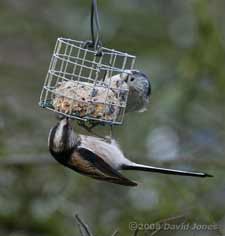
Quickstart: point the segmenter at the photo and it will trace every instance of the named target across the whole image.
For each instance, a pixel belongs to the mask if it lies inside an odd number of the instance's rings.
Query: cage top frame
[[[101,48],[103,51],[103,52],[107,54],[108,53],[112,54],[113,53],[118,54],[116,55],[126,56],[131,58],[136,59],[136,56],[130,54],[125,52],[120,51],[113,49],[108,48],[101,46]],[[74,44],[72,44],[73,43],[78,43],[76,44],[84,45],[85,43],[85,41],[73,40],[75,39],[60,37],[56,40],[60,42],[69,44],[73,47],[79,48],[79,46],[77,46]],[[84,49],[90,52],[92,52],[95,50],[91,50],[87,48]],[[72,43],[70,44],[70,43],[68,42],[70,42]]]

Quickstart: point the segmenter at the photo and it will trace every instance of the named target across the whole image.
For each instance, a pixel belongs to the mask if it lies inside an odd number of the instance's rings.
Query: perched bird
[[[119,73],[115,75],[110,77],[109,73],[106,74],[106,79],[105,77],[104,82],[107,86],[108,85],[109,88],[114,89],[125,90],[129,91],[127,90],[129,89],[127,83],[125,81],[125,75],[130,74],[130,73],[127,69],[124,73]],[[126,72],[127,71],[127,74]]]
[[[126,70],[122,73],[120,73],[115,75],[111,77],[107,75],[105,79],[105,84],[109,86],[111,90],[115,92],[120,101],[126,102],[127,100],[126,108],[125,112],[133,112],[135,111],[140,112],[144,112],[149,102],[150,94],[151,96],[151,84],[149,79],[147,75],[144,73],[138,70]]]
[[[129,87],[129,91],[127,103],[126,112],[135,112],[133,111],[143,112],[145,111],[148,104],[151,93],[151,84],[149,79],[147,75],[144,73],[138,70],[125,70],[125,72],[121,74],[121,79],[125,81]]]
[[[79,135],[75,133],[67,118],[63,118],[56,126],[52,128],[49,134],[48,144],[50,152],[57,161],[63,165],[75,171],[93,178],[118,184],[128,186],[137,186],[136,182],[130,180],[119,172],[121,170],[136,170],[152,172],[157,172],[167,174],[181,175],[203,177],[211,177],[208,174],[199,172],[200,173],[161,168],[138,164],[135,163],[127,159],[123,154],[114,140],[110,142],[105,142],[104,139],[90,136]]]
[[[126,103],[128,96],[129,89],[128,85],[125,81],[125,79],[122,79],[122,73],[117,74],[113,76],[110,76],[108,72],[104,80],[103,84],[105,84],[108,89],[113,92],[116,98],[118,99],[119,103],[117,103],[117,105],[119,108],[123,108],[126,107]]]

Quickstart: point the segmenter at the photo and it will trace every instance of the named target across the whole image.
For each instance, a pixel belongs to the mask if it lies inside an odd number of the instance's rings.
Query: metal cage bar
[[[112,125],[117,125],[122,124],[126,106],[129,90],[128,86],[124,85],[120,75],[128,70],[133,69],[136,57],[127,53],[124,53],[116,50],[103,47],[101,48],[102,54],[101,56],[97,56],[95,51],[90,48],[84,47],[85,43],[84,42],[71,39],[62,38],[58,38],[54,50],[50,63],[48,72],[45,79],[41,93],[39,105],[45,108],[58,113],[63,114],[71,118],[85,121],[90,120],[97,121]],[[118,79],[121,83],[117,83]],[[123,84],[119,86],[118,87],[117,84]],[[120,100],[122,96],[124,100]]]

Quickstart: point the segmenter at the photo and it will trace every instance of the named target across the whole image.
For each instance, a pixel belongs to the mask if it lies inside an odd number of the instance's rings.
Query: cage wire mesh
[[[96,55],[96,50],[84,47],[86,42],[63,38],[58,38],[56,44],[47,75],[41,93],[39,105],[42,107],[75,119],[86,121],[98,121],[102,123],[107,123],[112,125],[117,124],[122,124],[127,102],[129,90],[121,75],[128,73],[127,70],[133,69],[136,57],[131,55],[114,50],[102,47],[101,50],[101,55]]]

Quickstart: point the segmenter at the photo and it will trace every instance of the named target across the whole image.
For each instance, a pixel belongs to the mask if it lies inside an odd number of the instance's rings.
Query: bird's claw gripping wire
[[[110,132],[109,136],[102,136],[93,131],[94,128],[101,124],[102,123],[96,122],[88,122],[78,121],[78,125],[85,129],[87,132],[92,134],[102,139],[108,143],[111,143],[111,141],[113,138],[113,125],[110,125]]]

